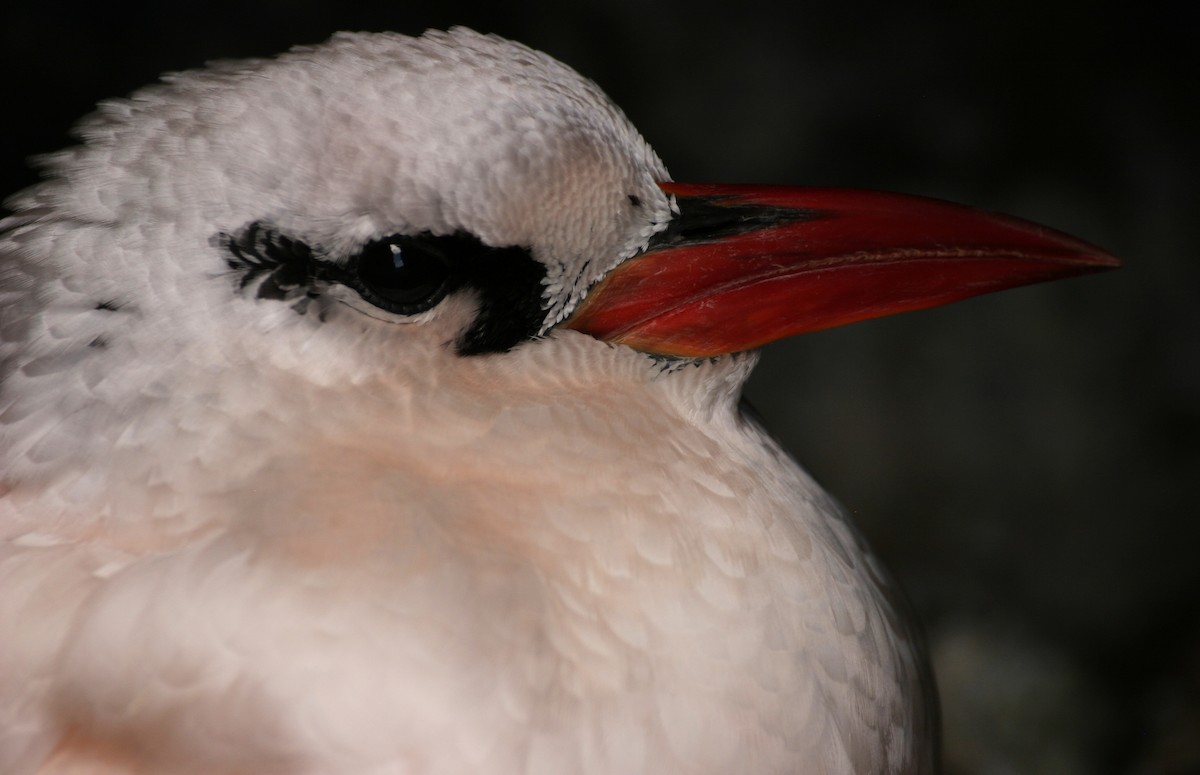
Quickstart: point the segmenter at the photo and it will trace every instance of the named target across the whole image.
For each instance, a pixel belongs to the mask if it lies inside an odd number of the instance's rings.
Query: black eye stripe
[[[457,349],[460,355],[473,355],[506,351],[537,335],[547,314],[544,296],[545,265],[533,257],[529,250],[519,247],[498,248],[472,262],[462,282],[478,295],[479,310],[473,323],[457,342]]]
[[[435,308],[446,296],[461,291],[473,291],[478,301],[478,314],[454,345],[461,356],[505,351],[538,334],[546,313],[543,295],[546,268],[523,247],[490,247],[470,234],[459,232],[448,235],[392,235],[367,243],[343,261],[337,261],[319,249],[284,234],[266,222],[257,221],[234,233],[218,233],[212,243],[222,251],[227,266],[233,271],[238,292],[255,298],[289,302],[296,313],[305,314],[315,301],[318,309],[324,309],[324,291],[335,283],[352,289],[365,301],[392,314],[413,315]]]

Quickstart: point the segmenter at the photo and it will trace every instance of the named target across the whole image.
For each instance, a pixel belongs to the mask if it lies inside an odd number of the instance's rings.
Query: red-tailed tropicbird
[[[459,29],[423,35],[346,34],[273,60],[224,63],[106,103],[78,130],[84,144],[45,160],[46,181],[11,200],[0,251],[0,773],[296,775],[654,773],[925,773],[935,769],[936,710],[916,636],[887,577],[841,509],[737,408],[757,346],[784,336],[1115,265],[1115,259],[1080,241],[1025,222],[927,199],[859,191],[679,184],[602,91],[560,63],[516,43]]]

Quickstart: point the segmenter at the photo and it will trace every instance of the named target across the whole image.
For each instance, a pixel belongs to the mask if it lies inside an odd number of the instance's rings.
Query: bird
[[[601,88],[563,64],[522,44],[460,27],[413,36],[349,32],[272,58],[214,63],[103,104],[77,128],[79,145],[41,159],[43,181],[11,198],[0,231],[0,771],[17,775],[259,775],[393,775],[453,773],[929,773],[937,771],[938,704],[918,632],[901,593],[842,508],[740,406],[741,389],[763,344],[787,336],[1118,265],[1114,256],[1076,238],[1014,218],[922,197],[845,189],[680,183]]]

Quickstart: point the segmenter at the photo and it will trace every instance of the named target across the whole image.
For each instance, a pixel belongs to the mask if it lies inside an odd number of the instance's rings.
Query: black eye
[[[350,260],[347,269],[352,278],[352,284],[366,301],[390,312],[406,315],[413,315],[430,309],[443,299],[449,289],[452,270],[451,261],[434,240],[396,235],[367,244],[359,254]]]

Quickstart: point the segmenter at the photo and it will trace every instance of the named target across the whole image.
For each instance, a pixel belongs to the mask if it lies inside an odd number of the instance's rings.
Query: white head
[[[143,404],[204,384],[213,372],[239,364],[271,364],[293,379],[359,383],[460,352],[463,357],[508,351],[549,331],[611,267],[642,249],[670,218],[668,196],[655,184],[668,178],[663,165],[629,122],[595,85],[547,56],[515,43],[460,28],[413,38],[392,34],[340,34],[322,46],[296,49],[274,60],[235,62],[173,76],[126,99],[108,102],[78,129],[86,144],[46,159],[49,180],[14,199],[0,267],[0,353],[8,374],[0,444],[28,464],[51,460],[102,435],[120,433]],[[403,273],[392,262],[396,252],[408,261]]]
[[[213,423],[275,412],[280,401],[308,402],[309,418],[327,410],[301,387],[380,393],[383,382],[409,391],[415,379],[433,389],[458,381],[466,363],[481,391],[496,390],[503,376],[520,390],[603,369],[657,371],[653,362],[633,350],[698,359],[749,349],[785,335],[958,298],[987,290],[1112,265],[1112,259],[1061,235],[941,203],[868,193],[671,185],[663,165],[617,108],[593,84],[544,54],[498,38],[456,29],[412,38],[391,34],[340,34],[324,45],[294,50],[274,60],[235,62],[173,76],[124,100],[108,102],[78,130],[85,144],[46,159],[47,180],[9,202],[17,213],[0,230],[0,467],[9,485],[65,465],[89,469],[121,449],[175,444],[181,429],[205,436]],[[699,380],[699,392],[735,396],[745,368]]]

